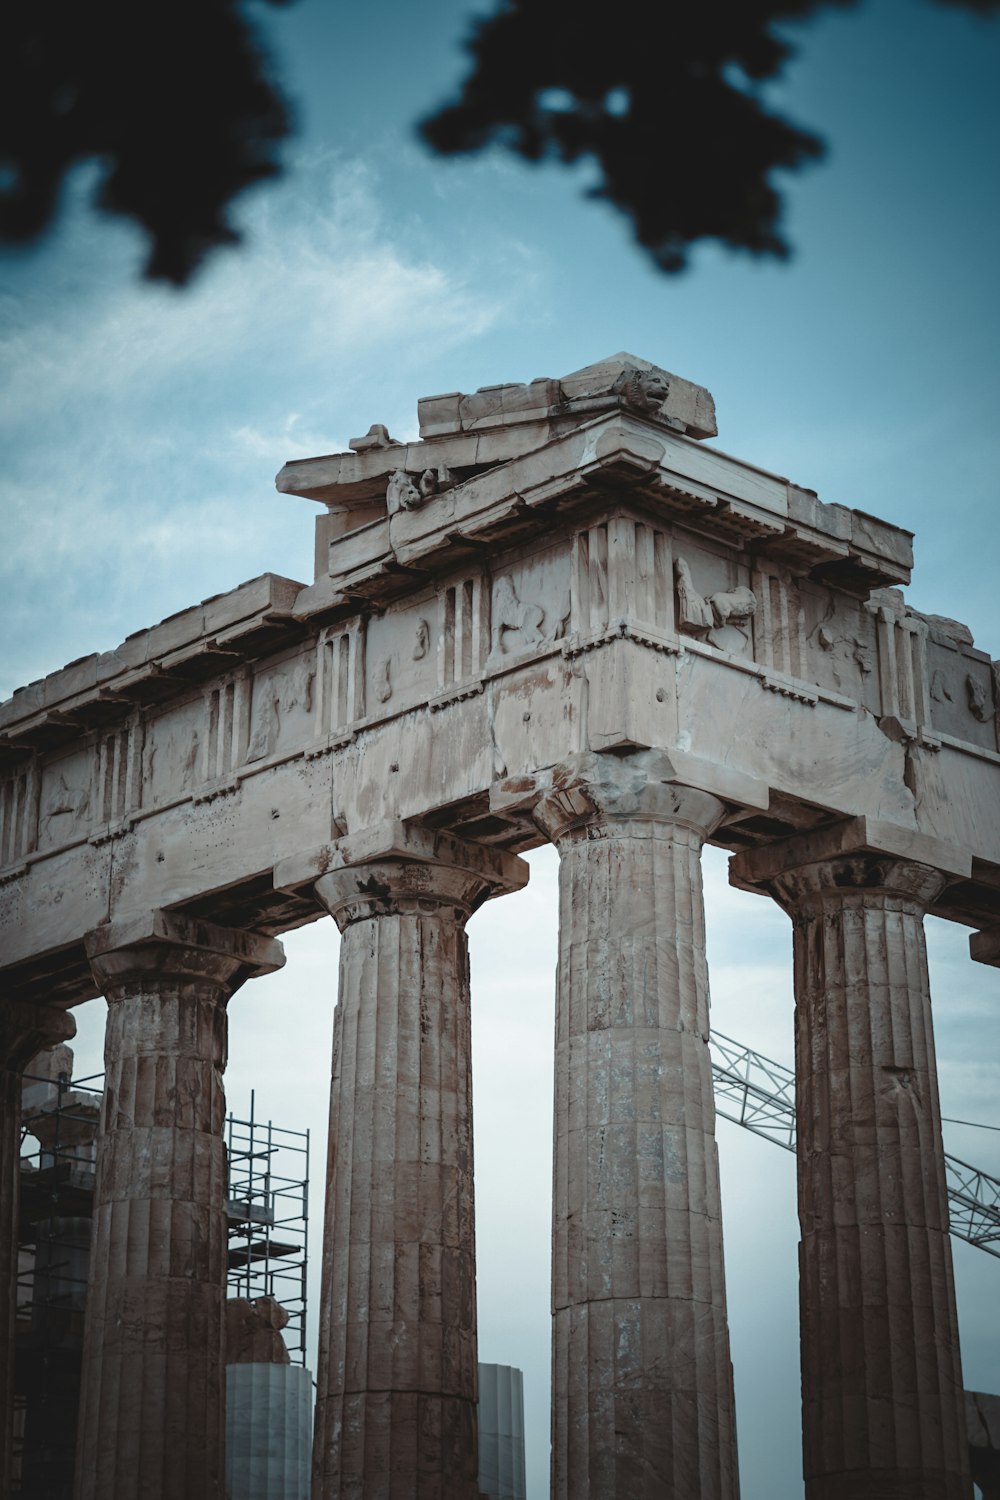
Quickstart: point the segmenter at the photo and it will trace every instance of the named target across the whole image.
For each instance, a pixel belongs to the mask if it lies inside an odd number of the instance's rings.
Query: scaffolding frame
[[[226,1139],[229,1178],[226,1208],[229,1224],[228,1293],[252,1301],[261,1296],[270,1296],[286,1310],[290,1320],[282,1332],[293,1363],[306,1365],[309,1175],[310,1131],[294,1131],[255,1118],[255,1091],[251,1091],[249,1119],[227,1116]]]

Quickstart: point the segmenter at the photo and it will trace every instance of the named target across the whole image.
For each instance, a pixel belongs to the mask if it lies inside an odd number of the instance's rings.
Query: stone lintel
[[[667,751],[648,751],[661,757],[664,770],[668,764],[672,774],[661,773],[657,779],[708,793],[722,800],[752,811],[767,811],[770,805],[770,790],[764,782],[728,766],[672,748]],[[500,816],[532,811],[536,804],[552,791],[554,776],[559,768],[549,767],[531,775],[512,776],[494,784],[490,790],[490,811]],[[610,763],[621,757],[609,751],[595,754],[606,755]]]
[[[313,884],[324,875],[355,866],[388,861],[446,865],[480,878],[493,889],[493,894],[507,893],[523,888],[528,882],[529,868],[525,860],[511,853],[457,838],[445,832],[419,823],[400,820],[388,820],[364,830],[350,834],[303,854],[288,857],[274,867],[275,889],[292,892]]]
[[[752,891],[764,889],[783,874],[808,865],[826,862],[853,855],[879,855],[928,867],[952,878],[967,879],[971,876],[971,854],[930,836],[861,815],[845,819],[829,826],[739,852],[730,859],[730,883],[735,887]]]
[[[261,934],[222,926],[178,913],[157,909],[115,918],[86,934],[84,944],[87,955],[95,969],[102,969],[104,958],[127,951],[159,947],[187,950],[232,962],[249,977],[273,972],[283,967],[286,960],[281,942]]]
[[[1000,968],[1000,926],[986,929],[971,933],[969,939],[970,956],[975,961]]]

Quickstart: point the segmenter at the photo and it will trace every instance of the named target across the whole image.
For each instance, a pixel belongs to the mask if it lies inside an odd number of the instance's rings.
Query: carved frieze
[[[757,598],[752,589],[744,585],[714,591],[706,596],[701,594],[695,584],[690,564],[685,556],[679,554],[675,563],[678,629],[719,648],[740,655],[751,655],[753,642],[753,622],[758,606]]]
[[[315,660],[302,658],[265,669],[254,676],[252,684],[250,734],[244,762],[251,764],[300,745],[310,738],[316,670]]]
[[[92,747],[88,745],[75,752],[44,765],[41,774],[38,820],[38,847],[42,849],[58,847],[86,838],[91,831],[93,821],[94,759]]]
[[[984,654],[976,650],[967,630],[954,622],[937,617],[925,617],[927,632],[926,648],[931,720],[935,731],[991,750],[999,747],[996,713],[1000,710],[1000,696],[995,681],[994,666]]]

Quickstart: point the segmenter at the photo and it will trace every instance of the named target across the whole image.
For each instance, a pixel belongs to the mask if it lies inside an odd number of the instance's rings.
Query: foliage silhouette
[[[777,75],[794,50],[776,27],[811,15],[826,5],[854,6],[859,0],[636,0],[617,13],[591,0],[503,0],[494,14],[476,23],[469,44],[474,64],[458,99],[421,124],[422,137],[440,154],[476,151],[499,142],[529,161],[594,159],[600,177],[592,191],[630,217],[637,239],[667,272],[683,268],[691,245],[707,236],[755,254],[788,255],[780,229],[781,198],[770,174],[817,159],[824,145],[813,133],[766,110],[759,86]],[[150,239],[146,275],[183,285],[212,248],[239,240],[226,212],[240,191],[280,172],[279,148],[290,128],[288,112],[239,0],[177,0],[171,5],[140,6],[129,0],[10,0],[0,28],[0,239],[20,245],[36,241],[55,219],[64,178],[75,163],[96,158],[103,165],[98,207],[136,220]],[[936,0],[986,16],[1000,10],[1000,0]]]
[[[780,230],[781,198],[770,177],[776,169],[795,169],[822,155],[825,144],[814,134],[766,109],[758,86],[776,77],[795,49],[777,29],[781,23],[805,19],[822,8],[855,6],[858,0],[632,0],[615,14],[592,0],[502,0],[496,12],[476,24],[467,45],[474,62],[459,99],[420,124],[425,141],[439,154],[474,152],[498,143],[529,161],[594,159],[600,177],[588,194],[607,200],[631,220],[635,237],[664,272],[683,270],[693,243],[712,237],[735,249],[785,258],[790,249]],[[1000,9],[1000,0],[937,0],[985,16]]]
[[[36,239],[54,217],[63,180],[75,163],[97,157],[105,167],[98,200],[100,208],[135,219],[152,241],[145,274],[182,285],[212,247],[239,239],[226,217],[227,206],[241,190],[278,172],[277,148],[290,129],[285,103],[267,76],[266,64],[237,0],[176,0],[170,5],[144,5],[125,0],[10,0],[0,31],[0,237],[22,244]]]

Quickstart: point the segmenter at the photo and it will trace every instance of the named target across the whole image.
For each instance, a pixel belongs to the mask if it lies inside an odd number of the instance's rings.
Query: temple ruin
[[[928,912],[971,927],[971,958],[1000,965],[1000,690],[997,666],[958,622],[909,609],[911,534],[718,451],[713,400],[706,390],[625,353],[566,376],[421,399],[419,441],[399,444],[377,423],[345,453],[287,463],[277,488],[317,504],[315,580],[306,586],[268,573],[28,685],[0,708],[0,938],[4,1059],[0,1341],[11,1346],[19,1072],[40,1048],[73,1034],[71,1007],[103,993],[109,1005],[77,1466],[77,1500],[223,1500],[225,1163],[223,1136],[227,1000],[243,982],[282,965],[281,932],[330,914],[342,935],[334,1040],[314,1457],[314,1500],[475,1500],[477,1362],[467,919],[481,903],[525,885],[523,852],[548,840],[559,848],[561,893],[555,1053],[552,1496],[564,1500],[736,1500],[738,1481],[711,1067],[700,853],[705,840],[732,851],[731,879],[780,903],[794,927],[804,1472],[808,1500],[967,1500],[971,1490],[923,922]],[[0,1403],[9,1402],[10,1367],[0,1363]]]

